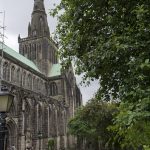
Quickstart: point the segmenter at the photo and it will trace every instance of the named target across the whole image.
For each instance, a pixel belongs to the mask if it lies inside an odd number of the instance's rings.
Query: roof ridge
[[[40,71],[34,62],[27,58],[22,55],[10,47],[5,44],[4,45],[4,49],[3,47],[4,52],[5,52],[13,57],[26,65],[35,70],[39,72],[40,72]],[[0,41],[1,47],[3,43]],[[18,56],[19,57],[16,56],[17,54]]]
[[[10,49],[21,56],[21,57],[25,57],[23,58],[27,59],[32,62],[32,61],[27,58],[19,53],[19,52],[16,51],[9,46],[5,44],[3,45],[7,47]],[[2,44],[1,40],[0,43]],[[33,61],[33,63],[34,63],[34,62]]]

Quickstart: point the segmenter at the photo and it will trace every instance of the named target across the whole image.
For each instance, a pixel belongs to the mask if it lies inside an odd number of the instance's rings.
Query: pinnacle
[[[44,0],[34,0],[34,7],[33,12],[39,10],[45,11],[44,2]]]

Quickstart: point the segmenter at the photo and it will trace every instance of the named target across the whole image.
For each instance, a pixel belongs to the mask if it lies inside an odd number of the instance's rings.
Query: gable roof
[[[51,69],[48,75],[48,77],[52,77],[61,75],[61,71],[62,67],[60,64],[53,64]]]
[[[3,47],[3,51],[17,60],[28,66],[36,71],[40,72],[40,71],[36,65],[30,60],[25,57],[17,52],[6,45],[4,43]],[[2,49],[2,42],[0,42],[0,52]]]

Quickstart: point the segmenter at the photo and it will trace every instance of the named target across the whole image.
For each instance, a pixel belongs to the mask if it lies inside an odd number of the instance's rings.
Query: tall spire
[[[37,11],[44,11],[45,13],[44,0],[34,0],[34,6],[33,13]]]
[[[32,14],[31,25],[31,29],[30,34],[31,32],[31,38],[32,36],[34,37],[45,36],[49,37],[50,35],[48,24],[47,20],[47,16],[45,10],[44,4],[44,0],[34,0],[34,6]]]

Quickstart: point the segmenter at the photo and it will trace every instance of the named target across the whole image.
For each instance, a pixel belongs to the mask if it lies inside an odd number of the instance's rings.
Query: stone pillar
[[[57,150],[61,149],[60,148],[60,136],[57,136]]]
[[[20,150],[25,150],[25,136],[23,134],[20,138]]]
[[[25,130],[25,102],[23,99],[22,106],[22,117],[21,130],[20,144],[20,148],[22,148],[19,150],[25,150],[25,132],[24,134]]]

